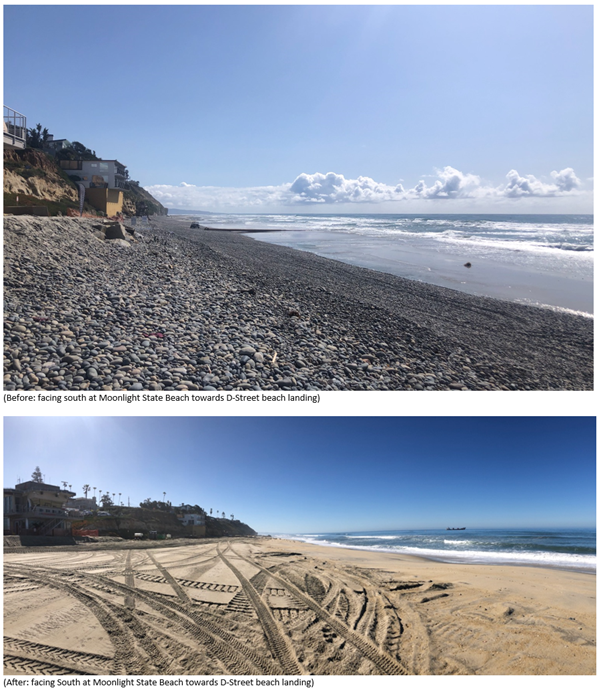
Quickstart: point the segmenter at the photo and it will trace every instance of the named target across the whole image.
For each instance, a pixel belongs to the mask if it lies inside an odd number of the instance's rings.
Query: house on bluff
[[[4,488],[4,535],[65,536],[71,536],[71,520],[65,505],[69,499],[74,497],[75,493],[62,489],[58,486],[32,481],[16,484],[14,488]]]
[[[117,160],[60,160],[59,165],[67,173],[71,179],[85,187],[85,199],[94,207],[110,216],[114,216],[122,212],[124,199],[123,194],[127,187],[126,167]]]
[[[190,535],[201,537],[206,535],[205,517],[203,514],[193,513],[185,513],[177,516]]]

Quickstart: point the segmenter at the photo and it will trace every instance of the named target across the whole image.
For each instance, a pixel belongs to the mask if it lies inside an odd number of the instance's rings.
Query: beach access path
[[[33,217],[5,217],[5,326],[4,389],[153,390],[362,390],[587,390],[593,387],[593,320],[581,316],[480,297],[338,262],[308,253],[260,241],[237,232],[190,229],[191,217],[153,217],[147,226],[138,225],[132,243],[101,240],[95,233],[95,220]]]

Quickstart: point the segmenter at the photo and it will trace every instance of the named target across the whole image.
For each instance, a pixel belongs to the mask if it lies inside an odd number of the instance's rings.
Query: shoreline
[[[362,546],[348,546],[341,544],[325,542],[321,543],[277,536],[268,536],[277,540],[284,540],[313,546],[362,552],[397,555],[402,557],[443,564],[460,565],[524,567],[546,569],[591,575],[596,576],[596,566],[594,569],[589,567],[579,568],[557,564],[526,560],[489,560],[456,558],[438,557],[420,552],[416,553],[409,553],[395,549],[381,548],[372,549]],[[492,554],[497,556],[497,552]]]
[[[351,265],[454,290],[480,297],[488,297],[544,309],[563,312],[594,319],[594,283],[592,265],[589,278],[577,268],[570,274],[556,265],[543,265],[541,257],[526,257],[510,250],[507,255],[495,258],[481,255],[481,247],[445,246],[435,241],[418,238],[399,238],[396,243],[391,239],[363,235],[336,233],[329,229],[312,228],[254,227],[245,228],[234,226],[202,226],[200,230],[245,234],[254,239],[295,249]],[[472,271],[465,265],[472,259]],[[478,250],[480,256],[475,259]]]
[[[469,294],[339,262],[287,247],[258,241],[238,232],[189,230],[189,218],[153,217],[148,227],[135,226],[135,240],[124,247],[96,238],[93,221],[63,218],[5,217],[5,389],[149,390],[292,390],[303,391],[590,390],[593,386],[593,320],[578,316]]]
[[[508,257],[496,259],[485,257],[476,260],[474,251],[458,247],[445,250],[433,241],[402,240],[394,242],[379,238],[367,238],[354,235],[347,237],[327,231],[311,231],[303,237],[298,231],[288,231],[271,235],[251,233],[250,237],[260,242],[271,243],[309,252],[325,258],[427,284],[450,289],[479,297],[486,297],[529,306],[574,314],[590,319],[594,319],[593,281],[580,277],[567,276],[555,267],[545,267],[526,260],[520,262],[509,253]]]
[[[594,675],[596,671],[596,575],[522,567],[441,563],[408,556],[318,546],[285,539],[258,537],[163,544],[148,540],[134,551],[129,544],[104,545],[101,551],[81,546],[76,566],[73,551],[35,551],[5,553],[4,593],[5,674],[27,674],[29,665],[51,664],[48,674],[159,675],[507,675]],[[133,639],[145,652],[163,650],[178,642],[180,657],[121,655],[129,641],[117,635],[120,631],[147,632],[146,638]],[[213,638],[191,636],[210,628],[222,645],[216,649]],[[96,617],[111,606],[111,619]],[[233,643],[246,657],[233,657]],[[59,620],[61,628],[48,626]]]

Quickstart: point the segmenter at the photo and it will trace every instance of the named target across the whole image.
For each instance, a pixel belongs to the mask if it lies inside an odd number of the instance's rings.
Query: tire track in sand
[[[110,585],[123,592],[132,591],[136,598],[146,603],[163,616],[186,631],[215,658],[225,664],[228,672],[235,675],[275,675],[281,672],[271,660],[262,658],[257,652],[242,644],[238,637],[227,631],[209,619],[203,614],[184,607],[178,601],[170,600],[167,596],[139,590],[115,582],[101,575],[89,575],[89,578]]]
[[[154,564],[171,586],[178,597],[183,601],[187,603],[191,604],[191,600],[190,598],[177,582],[173,576],[154,558],[150,551],[146,551],[148,556]]]
[[[284,674],[299,675],[304,674],[289,640],[283,636],[269,608],[264,602],[254,587],[246,577],[225,557],[223,552],[217,547],[218,555],[240,582],[243,590],[255,609],[264,632],[271,652],[282,667]]]
[[[378,669],[389,675],[409,675],[410,671],[397,661],[387,654],[380,651],[373,642],[353,631],[341,621],[329,613],[314,600],[289,581],[273,572],[271,572],[254,561],[240,555],[229,545],[231,551],[241,559],[267,574],[273,579],[280,583],[319,617],[327,623],[334,632],[359,649],[363,655],[374,663]]]
[[[42,676],[43,675],[85,675],[89,674],[78,669],[70,668],[32,659],[10,655],[5,653],[3,658],[4,668],[4,675],[14,673],[18,674]]]
[[[134,575],[131,564],[131,550],[128,550],[126,557],[124,573],[125,581],[126,585],[132,588],[135,586]],[[131,593],[127,593],[124,598],[124,604],[127,608],[134,609],[136,605],[136,602],[134,597]]]
[[[36,664],[56,666],[60,664],[78,674],[93,674],[100,675],[109,673],[113,661],[111,657],[60,648],[20,639],[4,636],[4,654],[23,661],[30,660]]]
[[[66,578],[56,575],[51,575],[47,572],[42,570],[38,571],[28,566],[26,579],[65,592],[86,606],[97,620],[109,637],[114,649],[114,655],[112,669],[110,674],[153,674],[155,671],[151,662],[143,657],[133,635],[122,620],[116,616],[98,594],[91,594]]]

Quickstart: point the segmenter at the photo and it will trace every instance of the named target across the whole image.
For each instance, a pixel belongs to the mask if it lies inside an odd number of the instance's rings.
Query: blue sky
[[[413,417],[399,418],[173,417],[6,417],[4,421],[4,487],[29,479],[37,464],[49,483],[69,482],[79,494],[84,483],[118,494],[135,505],[147,497],[189,503],[234,515],[260,532],[273,533],[442,528],[450,525],[477,528],[593,528],[596,520],[596,463],[595,418],[483,418]]]
[[[5,6],[5,104],[27,115],[29,124],[42,123],[58,138],[81,141],[104,158],[117,158],[128,166],[131,174],[168,207],[218,211],[361,212],[591,212],[593,163],[593,8],[589,6],[83,6]],[[23,27],[27,27],[27,50],[23,50]]]

